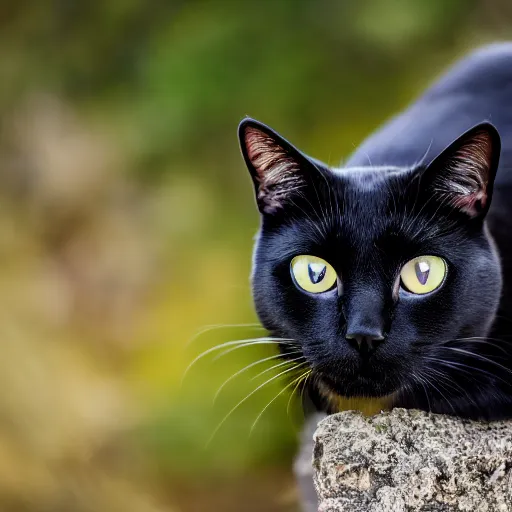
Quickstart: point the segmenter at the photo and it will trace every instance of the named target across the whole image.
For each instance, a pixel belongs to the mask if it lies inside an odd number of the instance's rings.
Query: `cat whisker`
[[[472,336],[474,337],[457,338],[453,339],[453,341],[472,340],[489,340],[493,341],[504,342],[505,341],[499,338],[488,337],[478,336]]]
[[[458,370],[466,374],[471,377],[474,382],[480,382],[475,379],[474,371],[477,371],[493,379],[499,380],[505,384],[511,384],[497,375],[476,366],[467,365],[467,364],[456,361],[447,361],[442,359],[425,356],[426,359],[436,362],[450,368],[454,370]]]
[[[326,235],[320,228],[317,223],[304,209],[300,207],[290,198],[287,200],[296,207],[299,211],[303,213],[320,236],[320,239],[324,239]],[[316,210],[308,199],[302,196],[303,200],[306,201],[317,216],[320,222],[320,226],[322,226],[321,216],[316,212]]]
[[[228,348],[224,350],[219,354],[215,356],[212,360],[212,362],[214,362],[228,354],[239,349],[244,347],[246,345],[241,345],[229,348]],[[297,348],[298,346],[295,340],[287,339],[282,338],[284,339],[281,339],[274,344],[278,345],[289,346],[293,348]],[[274,339],[278,340],[278,338]]]
[[[330,218],[327,214],[327,212],[322,212],[324,215],[324,220],[329,218],[334,219],[334,214],[332,196],[333,193],[332,188],[327,178],[315,162],[312,162],[315,168],[322,177],[326,185],[326,188],[328,193],[330,209]],[[320,200],[317,188],[313,181],[313,187],[319,204],[322,211],[322,203]],[[334,194],[338,216],[341,216],[338,199],[336,195]],[[324,228],[326,231],[326,235],[329,230],[328,224],[324,221]]]
[[[423,165],[428,154],[431,148],[434,141],[434,139],[432,138],[427,148],[427,149],[422,157],[413,167],[419,167]]]
[[[305,358],[304,357],[303,355],[299,356],[299,357],[289,360],[282,361],[282,362],[277,364],[262,371],[255,376],[251,378],[251,381],[255,380],[265,374],[274,369],[279,367],[284,366],[287,364],[291,364]]]
[[[293,380],[288,384],[278,393],[276,395],[272,400],[270,400],[258,415],[255,420],[251,427],[249,432],[249,436],[251,436],[259,420],[268,408],[273,403],[285,392],[292,386],[297,383],[297,386],[311,371],[311,369],[307,370],[297,378]],[[293,397],[293,390],[291,395]]]
[[[427,388],[424,382],[422,377],[413,373],[413,378],[415,378],[421,385],[423,387],[428,406],[430,412],[432,409],[432,407],[430,402],[429,395]]]
[[[423,211],[434,198],[431,196],[425,201],[417,213],[409,221],[405,226],[405,231],[410,231],[411,227],[418,223],[417,222],[417,221]],[[413,210],[416,205],[416,202],[413,206]]]
[[[244,403],[257,392],[264,387],[277,379],[307,363],[305,362],[298,365],[294,365],[292,368],[288,368],[277,374],[258,386],[235,405],[224,417],[214,430],[212,434],[206,444],[206,447],[208,447],[215,436],[220,429],[231,415]]]
[[[474,400],[468,393],[467,391],[449,377],[446,373],[441,371],[441,370],[430,367],[429,368],[430,371],[434,372],[438,379],[442,379],[442,381],[446,382],[451,386],[453,386],[460,390],[461,392],[465,394],[469,401],[471,402],[478,407],[478,406]]]
[[[272,338],[268,337],[266,338],[254,338],[242,340],[238,340],[230,341],[215,346],[208,349],[197,356],[186,368],[182,377],[180,385],[182,385],[188,373],[193,366],[200,360],[206,356],[216,351],[226,347],[235,345],[238,346],[251,346],[263,344],[278,344],[283,341],[294,341],[290,339]]]
[[[238,376],[250,369],[262,363],[283,357],[284,356],[280,353],[255,361],[241,369],[236,372],[223,382],[223,383],[218,389],[213,399],[213,405],[215,403],[222,390],[226,387],[226,385]],[[300,353],[300,351],[294,351],[294,353]],[[275,369],[275,366],[272,366],[271,369]]]
[[[491,346],[499,350],[505,354],[508,355],[509,352],[503,347],[497,344],[491,342],[506,343],[511,343],[497,338],[475,337],[468,337],[466,338],[457,338],[443,343],[443,345],[447,345],[449,343],[461,342],[466,341],[477,344],[483,344]]]
[[[432,381],[427,374],[423,373],[422,374],[422,375],[425,379],[428,386],[433,388],[446,402],[452,410],[455,415],[456,415],[456,411],[449,399],[442,392]]]
[[[509,369],[495,361],[479,354],[463,349],[442,345],[437,348],[442,348],[473,357],[480,360],[491,364],[501,369],[510,374],[512,374],[512,370]]]
[[[302,383],[304,387],[306,384],[307,379],[308,379],[312,372],[311,368],[310,370],[305,377],[304,380],[299,380],[296,385],[293,389],[290,395],[288,400],[286,409],[287,417],[290,418],[290,409],[292,400],[294,396],[294,395],[301,384]],[[302,393],[304,388],[303,386]]]
[[[507,344],[511,342],[498,338],[486,337],[482,337],[474,336],[476,337],[454,338],[446,339],[446,340],[434,343],[422,341],[417,341],[413,343],[414,346],[419,347],[425,346],[430,347],[444,347],[452,343],[463,342],[467,342],[477,344],[487,345],[495,348],[503,353],[508,356],[509,352],[502,346],[499,344]]]
[[[217,324],[207,325],[202,328],[195,334],[185,343],[184,348],[188,347],[196,341],[202,336],[207,333],[215,330],[233,328],[247,328],[251,327],[260,330],[266,330],[258,323],[241,323],[237,324]]]
[[[313,367],[310,372],[307,376],[303,382],[300,393],[300,402],[301,406],[304,404],[304,397],[306,390],[308,387],[308,381],[311,381],[310,382],[315,379],[315,373],[313,369]],[[302,411],[303,419],[305,419],[305,412],[303,407],[301,407],[301,411]]]
[[[471,367],[461,363],[453,361],[449,361],[434,357],[424,356],[425,361],[430,361],[434,363],[439,364],[451,369],[460,371],[468,375],[473,381],[477,382],[473,373],[470,372],[469,369],[475,370],[476,369],[480,370],[484,372],[488,375],[493,376],[493,375],[480,369]],[[431,370],[435,370],[434,368],[430,367]]]

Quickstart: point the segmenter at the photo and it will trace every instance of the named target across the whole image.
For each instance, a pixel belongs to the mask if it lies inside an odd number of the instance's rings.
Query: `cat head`
[[[486,335],[495,314],[501,289],[500,266],[484,221],[492,199],[493,184],[500,153],[500,137],[492,125],[483,123],[464,133],[429,164],[406,168],[349,168],[333,169],[307,156],[267,126],[247,118],[238,127],[242,153],[254,184],[257,205],[262,217],[253,260],[252,285],[256,309],[263,324],[273,335],[293,340],[315,378],[310,379],[325,396],[368,397],[392,396],[424,384],[436,369],[436,347],[451,340]]]

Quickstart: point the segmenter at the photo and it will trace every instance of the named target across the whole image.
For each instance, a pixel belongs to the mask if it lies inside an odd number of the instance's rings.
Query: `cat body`
[[[302,153],[268,127],[249,118],[242,121],[239,130],[242,152],[254,183],[261,222],[254,254],[252,280],[254,301],[262,324],[273,336],[282,338],[281,354],[298,365],[291,381],[304,387],[306,397],[319,411],[336,412],[349,400],[371,399],[387,406],[411,407],[472,418],[494,419],[512,417],[512,257],[512,101],[512,44],[502,43],[478,50],[455,65],[413,104],[371,136],[336,170]]]

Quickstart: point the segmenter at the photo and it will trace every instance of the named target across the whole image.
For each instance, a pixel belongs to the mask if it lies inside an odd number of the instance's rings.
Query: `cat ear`
[[[283,207],[287,199],[307,184],[307,168],[312,166],[306,157],[282,137],[262,123],[246,117],[240,124],[238,132],[242,153],[254,183],[258,207],[261,213],[272,214]]]
[[[473,217],[477,217],[485,215],[490,205],[495,174],[498,166],[501,146],[499,134],[494,126],[488,123],[482,123],[470,129],[446,148],[427,168],[422,178],[430,182],[430,191],[439,196],[443,201]]]

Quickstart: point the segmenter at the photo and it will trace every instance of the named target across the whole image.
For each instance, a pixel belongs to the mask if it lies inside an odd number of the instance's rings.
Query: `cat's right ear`
[[[254,183],[258,208],[262,214],[272,214],[281,209],[291,197],[306,185],[308,180],[307,171],[311,164],[305,155],[295,148],[286,140],[264,124],[250,118],[246,118],[241,121],[238,129],[241,151]]]
[[[499,134],[495,127],[487,122],[483,122],[470,129],[449,145],[441,154],[437,156],[424,172],[422,179],[429,193],[435,195],[445,203],[473,218],[483,218],[488,211],[492,197],[493,184],[499,161],[501,144]]]

